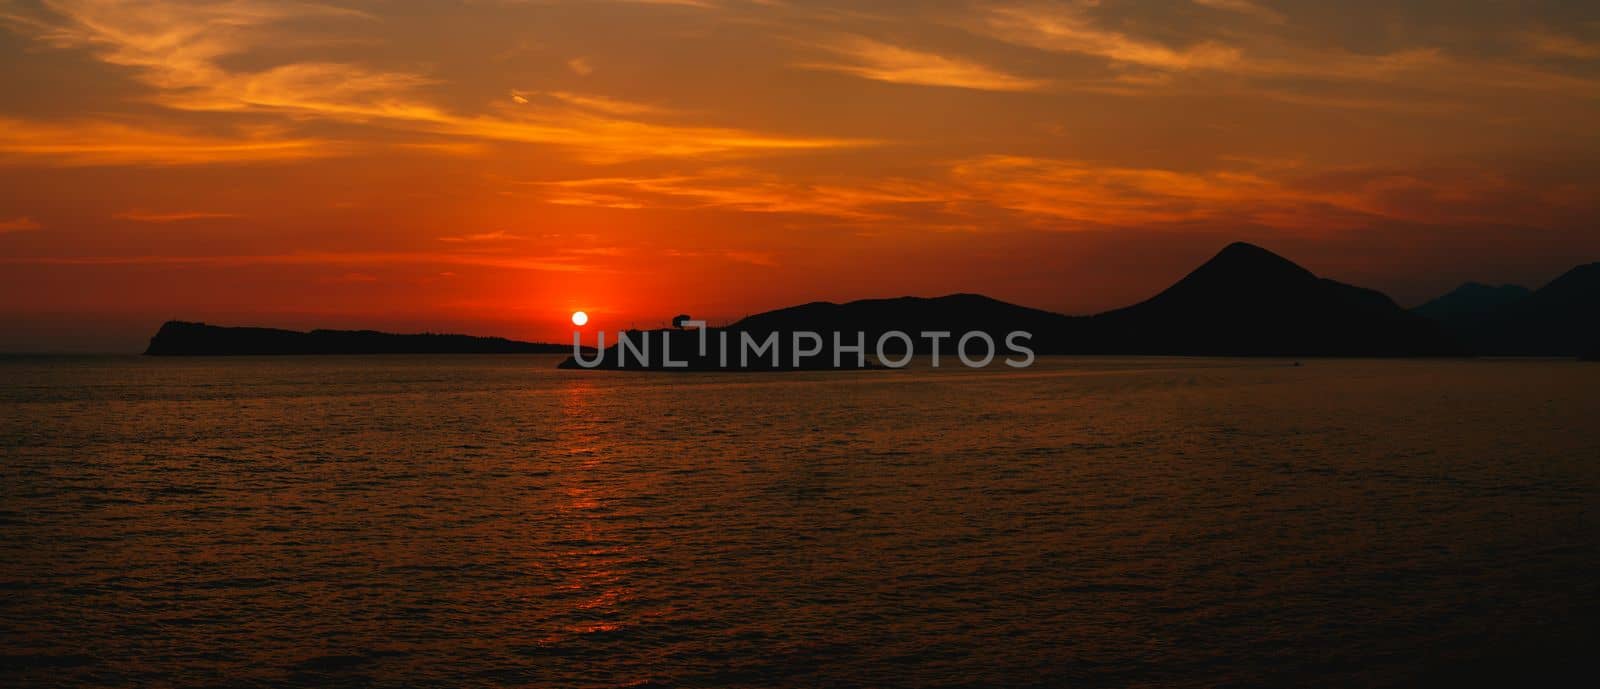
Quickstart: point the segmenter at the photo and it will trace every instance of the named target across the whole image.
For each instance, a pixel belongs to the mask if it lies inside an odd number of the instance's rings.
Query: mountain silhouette
[[[1517,285],[1492,286],[1475,282],[1468,282],[1443,295],[1414,308],[1415,313],[1445,324],[1456,323],[1479,318],[1532,294],[1528,288]]]
[[[916,354],[930,354],[934,343],[918,335],[927,330],[953,333],[940,344],[941,355],[955,356],[955,338],[972,331],[987,334],[1003,358],[1007,334],[1024,330],[1033,336],[1025,344],[1037,354],[1110,354],[1280,356],[1403,356],[1460,354],[1460,350],[1438,324],[1404,309],[1379,292],[1324,279],[1282,257],[1252,244],[1234,243],[1162,293],[1136,305],[1094,316],[1074,317],[1011,304],[976,294],[860,300],[846,303],[816,302],[754,315],[705,334],[713,342],[726,335],[735,345],[746,335],[757,338],[779,333],[780,365],[763,364],[763,369],[793,369],[789,336],[798,331],[847,333],[843,345],[855,344],[854,333],[863,333],[870,359],[879,337],[894,330],[910,334]],[[708,357],[698,357],[698,331],[651,331],[651,338],[668,338],[675,358],[692,349],[683,370],[723,369],[712,345]],[[819,354],[800,368],[831,368],[833,345],[827,341]],[[597,368],[618,368],[615,344],[604,352]],[[901,354],[900,341],[890,341],[885,353]],[[979,359],[986,352],[981,347],[968,353]],[[578,367],[571,358],[563,366]]]
[[[947,331],[958,335],[973,331],[983,332],[1000,342],[1013,330],[1033,333],[1036,349],[1053,353],[1063,351],[1064,339],[1081,319],[1008,303],[982,295],[962,293],[933,298],[911,297],[859,300],[846,303],[815,302],[749,316],[729,326],[730,330],[756,333],[789,332],[801,330],[864,332],[870,345],[887,332],[898,331],[913,335],[916,354],[930,354],[933,343],[916,336],[925,331]],[[942,351],[952,351],[947,345]]]
[[[1288,260],[1258,246],[1241,242],[1232,244],[1171,287],[1145,302],[1091,317],[1087,328],[1080,334],[1094,353],[1215,355],[1254,356],[1404,356],[1454,354],[1459,351],[1438,325],[1403,309],[1382,293],[1322,278]]]
[[[1519,287],[1469,284],[1409,312],[1381,293],[1323,278],[1266,249],[1243,242],[1231,244],[1168,288],[1141,303],[1092,316],[1070,316],[1012,304],[976,294],[862,300],[845,303],[815,302],[752,315],[721,329],[630,331],[631,359],[620,356],[614,339],[599,355],[597,368],[641,368],[639,348],[656,347],[650,368],[660,368],[663,346],[683,370],[782,370],[872,366],[882,337],[885,355],[902,355],[909,339],[911,353],[956,358],[959,338],[968,333],[986,334],[998,361],[1018,352],[1008,338],[1018,330],[1029,334],[1019,345],[1036,354],[1097,354],[1231,356],[1426,356],[1468,354],[1594,356],[1600,347],[1600,263],[1579,266],[1542,288],[1518,297]],[[440,353],[571,353],[567,346],[458,335],[399,335],[368,331],[317,330],[305,332],[260,328],[237,328],[173,321],[164,324],[145,353],[156,355]],[[795,332],[817,332],[825,337],[817,353],[795,363],[794,348],[809,354],[813,343],[793,339]],[[745,337],[758,346],[773,338],[774,346],[742,363],[740,353]],[[989,351],[982,337],[972,340],[966,353],[979,360]],[[729,340],[727,361],[720,356],[722,338]],[[923,332],[950,333],[936,341]],[[561,366],[576,368],[579,362],[569,357]],[[830,337],[840,332],[839,353]],[[848,348],[863,344],[864,357]],[[897,331],[908,338],[887,337]]]
[[[225,327],[192,322],[168,321],[150,341],[145,355],[172,356],[357,354],[515,353],[568,353],[572,350],[564,345],[519,342],[502,338],[444,334],[393,334],[371,331],[314,330],[307,332],[255,327]]]
[[[1576,356],[1586,353],[1600,343],[1600,262],[1575,267],[1546,285],[1519,299],[1483,312],[1440,321],[1474,353],[1493,355],[1532,356]]]

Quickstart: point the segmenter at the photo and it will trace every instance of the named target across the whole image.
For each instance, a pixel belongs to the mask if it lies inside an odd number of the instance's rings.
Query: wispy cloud
[[[1600,59],[1600,42],[1587,41],[1568,35],[1545,30],[1525,31],[1521,36],[1523,42],[1535,52],[1544,55],[1579,60],[1591,60]]]
[[[872,146],[878,142],[866,139],[790,136],[760,133],[736,128],[655,123],[614,117],[576,109],[531,109],[519,118],[514,112],[503,116],[455,116],[436,111],[416,111],[403,118],[411,128],[445,135],[462,136],[508,142],[555,145],[567,148],[577,157],[589,162],[602,163],[654,157],[701,157]]]
[[[293,136],[275,128],[256,128],[225,136],[146,125],[92,120],[79,120],[48,123],[0,117],[0,162],[8,159],[64,166],[109,165],[182,165],[296,160],[341,155],[346,149],[340,142]]]
[[[323,280],[324,282],[333,283],[355,284],[380,282],[380,278],[374,275],[368,273],[354,272],[348,272],[341,275]]]
[[[668,249],[664,253],[671,258],[720,259],[735,263],[741,263],[765,267],[777,267],[779,263],[774,252],[735,250]]]
[[[949,200],[948,190],[939,185],[907,180],[879,180],[851,183],[842,181],[834,183],[802,182],[747,168],[717,168],[686,175],[592,178],[533,183],[544,201],[560,205],[591,206],[624,209],[665,208],[690,209],[717,209],[759,213],[786,213],[822,216],[851,221],[882,220],[894,217],[887,209],[912,204],[938,204]]]
[[[1236,47],[1215,40],[1201,40],[1180,48],[1101,27],[1090,18],[1083,9],[1096,3],[1041,7],[1041,6],[1004,6],[990,8],[983,20],[987,33],[999,39],[1049,51],[1078,53],[1134,65],[1171,70],[1226,67],[1241,62],[1241,53]]]
[[[29,265],[97,266],[116,265],[146,265],[220,267],[266,266],[372,266],[413,264],[471,266],[553,272],[593,272],[606,270],[603,266],[592,265],[581,256],[563,253],[525,256],[454,253],[402,252],[295,252],[291,253],[248,255],[129,255],[0,257],[0,264]]]
[[[1079,161],[1009,156],[986,156],[958,162],[951,169],[952,181],[970,200],[1055,221],[1063,229],[1111,226],[1136,227],[1206,223],[1235,226],[1245,224],[1282,229],[1331,229],[1367,226],[1380,219],[1429,224],[1504,222],[1511,217],[1525,223],[1545,222],[1563,214],[1591,212],[1600,205],[1600,194],[1553,195],[1540,192],[1538,180],[1520,179],[1485,167],[1387,168],[1304,169],[1296,165],[1235,160],[1231,164],[1193,171],[1100,165]]]
[[[18,217],[13,219],[0,220],[0,234],[37,230],[42,228],[41,224],[29,217]]]
[[[1417,223],[1535,221],[1600,207],[1600,197],[1571,185],[1559,194],[1540,191],[1537,181],[1519,180],[1478,167],[1321,169],[1296,161],[1225,156],[1210,167],[1190,170],[1108,165],[1102,162],[1006,155],[985,155],[949,162],[943,175],[923,179],[883,178],[803,182],[744,169],[725,168],[672,176],[591,178],[532,183],[538,198],[553,204],[635,210],[648,209],[704,210],[809,215],[844,223],[889,227],[979,227],[999,223],[1055,230],[1196,225],[1269,227],[1284,230],[1319,230],[1365,226],[1381,219]]]
[[[614,115],[629,116],[654,115],[668,114],[673,112],[669,109],[649,104],[638,103],[604,96],[560,91],[551,91],[544,95],[563,103],[590,111]]]
[[[1241,14],[1274,23],[1281,23],[1286,21],[1286,16],[1282,13],[1263,4],[1249,0],[1191,0],[1195,4],[1219,10]]]
[[[438,237],[439,241],[454,243],[494,242],[519,240],[523,237],[503,231],[490,232]]]
[[[726,257],[732,261],[767,267],[776,267],[778,262],[773,252],[762,252],[729,250],[723,252]]]
[[[690,7],[704,9],[716,8],[718,4],[709,0],[619,0],[617,1],[630,4],[659,5]]]
[[[495,141],[557,145],[593,162],[665,156],[691,156],[860,146],[870,142],[832,137],[793,136],[706,125],[682,125],[638,119],[647,111],[619,107],[619,102],[590,98],[581,103],[478,114],[460,114],[435,105],[419,93],[435,81],[425,75],[338,62],[292,62],[251,70],[238,69],[230,59],[269,47],[282,40],[283,24],[289,20],[366,21],[367,14],[319,5],[242,0],[225,3],[151,2],[144,0],[55,1],[47,4],[47,11],[8,18],[7,25],[56,47],[88,49],[106,63],[128,67],[155,91],[150,99],[169,108],[206,112],[273,113]]]
[[[148,223],[168,223],[214,219],[228,219],[242,217],[237,214],[230,213],[199,211],[178,211],[156,212],[140,210],[130,210],[115,215],[120,219]]]
[[[878,81],[901,84],[947,87],[989,91],[1036,91],[1048,86],[1048,81],[1017,76],[965,59],[919,51],[858,36],[845,36],[817,46],[839,57],[844,61],[805,63],[798,65],[804,68],[838,72]]]
[[[1225,171],[1182,172],[1172,170],[1098,165],[1082,161],[994,155],[959,161],[951,166],[951,178],[967,195],[981,203],[1049,220],[1059,229],[1083,229],[1112,226],[1146,226],[1262,215],[1304,200],[1289,198],[1278,182],[1253,172]],[[1240,209],[1247,201],[1253,206],[1258,201],[1270,208],[1252,207],[1247,214]],[[1281,214],[1274,221],[1295,220],[1293,214]]]
[[[1259,86],[1252,93],[1265,96],[1283,81],[1297,79],[1372,85],[1413,85],[1422,91],[1412,99],[1438,92],[1476,93],[1488,89],[1555,92],[1590,97],[1600,93],[1600,81],[1501,59],[1474,59],[1427,44],[1399,46],[1386,52],[1359,52],[1284,36],[1279,28],[1237,27],[1210,31],[1162,32],[1164,40],[1108,27],[1095,13],[1102,3],[1092,0],[1050,4],[1010,4],[987,7],[975,18],[980,32],[998,40],[1046,51],[1100,58],[1133,93],[1169,88],[1172,82],[1166,78],[1146,79],[1138,70],[1165,75],[1225,75],[1250,79]],[[1525,42],[1544,54],[1583,58],[1595,46],[1569,37],[1544,32],[1527,35]],[[1260,3],[1237,0],[1192,0],[1200,5],[1268,19],[1279,16]]]

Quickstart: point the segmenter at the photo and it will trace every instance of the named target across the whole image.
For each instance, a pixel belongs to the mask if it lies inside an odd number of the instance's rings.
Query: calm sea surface
[[[1029,371],[952,369],[786,374],[651,374],[556,371],[555,357],[462,357],[167,359],[127,358],[0,358],[0,685],[314,685],[616,687],[1382,686],[1550,673],[1594,651],[1600,595],[1600,365],[1544,361],[1279,361],[1188,359],[1043,359]]]

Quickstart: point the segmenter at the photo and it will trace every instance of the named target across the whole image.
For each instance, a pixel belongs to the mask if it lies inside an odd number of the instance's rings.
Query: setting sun
[[[588,321],[588,315],[583,311],[576,311],[571,316],[572,323],[576,326],[584,326]]]

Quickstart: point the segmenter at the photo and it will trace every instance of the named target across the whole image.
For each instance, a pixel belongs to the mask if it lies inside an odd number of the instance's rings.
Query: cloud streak
[[[668,209],[812,216],[846,224],[879,227],[1006,227],[1018,224],[1055,231],[1204,225],[1265,227],[1295,232],[1361,228],[1383,220],[1427,224],[1496,222],[1513,216],[1525,222],[1546,222],[1600,208],[1600,198],[1574,185],[1541,192],[1538,181],[1496,174],[1483,167],[1318,169],[1275,161],[1231,158],[1199,171],[1110,165],[1088,161],[1007,155],[988,155],[949,162],[942,177],[931,179],[839,179],[824,183],[785,179],[745,169],[719,169],[684,175],[594,178],[531,183],[538,198],[550,204],[638,211]]]
[[[222,267],[269,266],[319,266],[400,265],[409,264],[471,266],[549,272],[590,272],[604,270],[598,266],[590,265],[580,256],[558,254],[530,256],[413,252],[294,252],[290,253],[249,255],[157,255],[1,257],[0,264],[76,266],[105,266],[124,265]]]
[[[1217,10],[1242,14],[1273,23],[1283,23],[1287,18],[1283,13],[1259,3],[1248,0],[1192,0],[1194,4]]]
[[[1036,91],[1047,87],[1048,81],[1017,76],[965,59],[919,51],[858,36],[847,36],[816,46],[841,58],[840,62],[799,63],[802,68],[837,72],[877,81],[900,84],[958,88],[985,91]]]
[[[872,142],[854,139],[771,134],[730,127],[652,122],[639,118],[653,112],[603,98],[560,94],[565,105],[478,114],[459,114],[435,105],[419,94],[435,80],[420,74],[338,62],[313,61],[279,64],[250,71],[223,66],[232,60],[285,41],[283,25],[291,20],[327,22],[368,20],[364,13],[321,5],[240,0],[218,3],[135,0],[49,0],[40,16],[9,17],[8,25],[56,48],[86,48],[104,62],[133,69],[138,78],[156,90],[150,99],[168,108],[202,112],[271,113],[494,141],[561,146],[583,159],[599,162],[655,157],[725,155],[862,146]]]
[[[1115,62],[1167,70],[1216,69],[1240,64],[1242,57],[1238,48],[1217,41],[1200,40],[1182,48],[1174,48],[1152,40],[1138,38],[1122,32],[1104,29],[1093,22],[1078,5],[1045,7],[1031,6],[1003,6],[990,8],[982,21],[987,33],[998,39],[1048,51],[1077,53],[1107,59]]]
[[[520,240],[522,237],[503,231],[496,231],[492,232],[477,233],[462,235],[446,236],[438,237],[439,241],[451,243],[472,243],[499,242]]]
[[[1102,60],[1127,87],[1122,93],[1140,93],[1170,88],[1171,80],[1140,75],[1139,70],[1168,75],[1241,77],[1255,82],[1260,95],[1267,95],[1285,80],[1313,80],[1351,84],[1415,86],[1423,94],[1442,91],[1469,93],[1486,89],[1551,92],[1586,98],[1600,94],[1600,82],[1587,76],[1565,73],[1505,59],[1471,59],[1432,45],[1412,45],[1381,52],[1360,52],[1285,37],[1278,28],[1246,27],[1190,31],[1178,39],[1159,40],[1108,27],[1093,14],[1101,3],[1090,0],[1053,4],[1005,4],[982,8],[974,21],[979,32],[1000,41],[1048,52],[1079,55]],[[1524,34],[1524,42],[1539,53],[1582,59],[1592,56],[1595,45],[1557,34],[1536,32]],[[1281,24],[1282,15],[1257,3],[1240,0],[1193,0],[1196,5],[1269,20],[1268,25]]]
[[[275,128],[262,128],[225,135],[208,134],[154,125],[92,120],[73,120],[50,123],[0,117],[0,162],[43,164],[56,166],[152,165],[165,166],[273,162],[329,157],[345,153],[346,145],[338,141],[293,136]]]
[[[950,199],[948,187],[907,180],[881,180],[865,183],[807,183],[745,168],[718,168],[687,175],[593,178],[531,183],[544,201],[559,205],[600,207],[616,209],[710,209],[769,214],[796,214],[818,216],[856,222],[894,219],[893,207],[918,204],[940,204]]]
[[[139,210],[131,210],[116,214],[118,219],[144,223],[156,223],[160,224],[203,220],[240,218],[239,214],[201,211],[180,211],[154,212]]]
[[[18,217],[15,218],[0,220],[0,234],[38,230],[42,228],[41,224],[29,217]]]

